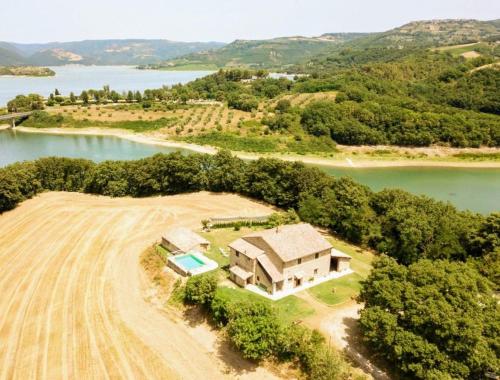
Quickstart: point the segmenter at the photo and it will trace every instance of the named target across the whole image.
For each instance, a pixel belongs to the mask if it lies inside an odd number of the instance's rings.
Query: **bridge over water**
[[[28,112],[9,113],[11,114],[0,115],[0,122],[5,121],[9,121],[13,129],[15,126],[16,120],[29,116],[34,112],[32,111],[26,111]]]

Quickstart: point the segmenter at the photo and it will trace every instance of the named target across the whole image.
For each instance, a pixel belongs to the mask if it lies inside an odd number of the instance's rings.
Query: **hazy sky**
[[[64,41],[88,39],[123,38],[160,38],[183,41],[231,41],[238,38],[257,39],[293,35],[313,36],[328,32],[383,31],[414,20],[444,18],[473,18],[485,20],[500,18],[500,0],[277,0],[124,0],[0,0],[4,15],[0,24],[0,41],[31,42]]]

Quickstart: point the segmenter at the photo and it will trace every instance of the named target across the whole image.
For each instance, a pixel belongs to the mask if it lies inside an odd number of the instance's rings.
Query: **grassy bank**
[[[271,135],[257,136],[241,136],[236,134],[224,132],[214,132],[216,131],[198,135],[183,137],[180,140],[199,145],[208,145],[231,150],[236,151],[258,153],[268,153],[279,152],[283,153],[290,152],[299,154],[316,153],[331,153],[335,151],[335,144],[331,140],[309,137],[304,138],[300,140],[296,140],[292,137],[283,137]]]

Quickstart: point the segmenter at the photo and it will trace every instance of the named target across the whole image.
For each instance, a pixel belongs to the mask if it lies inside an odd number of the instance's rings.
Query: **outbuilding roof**
[[[332,248],[332,245],[318,232],[310,224],[300,223],[302,224],[286,225],[271,229],[255,232],[242,238],[253,244],[257,238],[261,240],[270,248],[285,262],[291,261],[300,258]]]
[[[340,251],[335,249],[336,248],[332,248],[331,251],[331,256],[334,257],[339,258],[343,258],[352,259],[352,257]]]
[[[183,252],[187,252],[191,250],[199,245],[204,244],[209,244],[209,242],[205,239],[199,235],[187,228],[182,227],[178,227],[167,230],[163,235],[163,239],[176,247]]]

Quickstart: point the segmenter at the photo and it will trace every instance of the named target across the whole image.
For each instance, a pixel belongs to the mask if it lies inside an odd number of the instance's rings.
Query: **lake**
[[[105,85],[109,85],[111,89],[119,92],[131,90],[133,91],[157,88],[167,85],[172,85],[180,83],[185,83],[207,75],[212,71],[171,71],[149,70],[138,70],[131,66],[94,66],[68,65],[64,66],[49,67],[57,74],[52,77],[32,77],[10,76],[0,76],[0,107],[5,106],[8,101],[20,94],[36,93],[47,97],[51,93],[57,88],[64,95],[74,92],[78,96],[83,90],[94,89],[100,89]]]
[[[443,201],[449,201],[461,209],[468,209],[483,213],[487,213],[500,210],[500,169],[434,168],[416,168],[412,167],[376,168],[365,169],[320,167],[323,171],[336,176],[350,176],[357,181],[366,184],[376,191],[385,188],[401,188],[416,194],[424,194]],[[58,135],[25,133],[13,130],[0,131],[0,167],[17,161],[28,160],[51,155],[90,159],[96,161],[111,160],[138,159],[158,153],[167,153],[175,151],[190,153],[186,150],[143,144],[116,137],[79,135]]]

